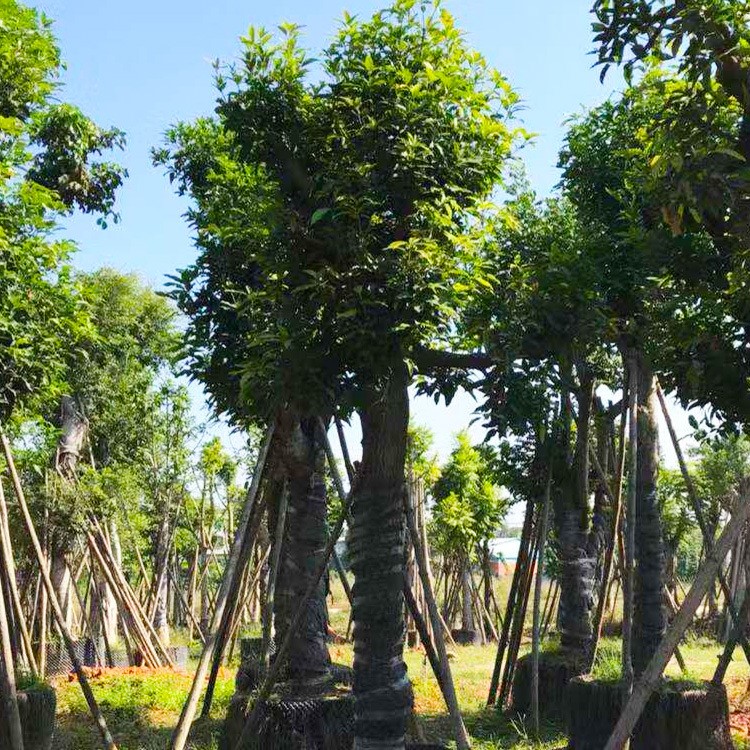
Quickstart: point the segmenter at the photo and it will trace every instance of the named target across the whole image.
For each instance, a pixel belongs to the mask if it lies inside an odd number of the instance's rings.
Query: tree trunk
[[[580,373],[580,400],[577,424],[576,443],[572,466],[568,466],[567,461],[558,470],[555,510],[560,564],[560,600],[558,612],[558,626],[561,636],[562,649],[585,660],[590,650],[593,638],[592,618],[593,598],[596,570],[596,557],[590,553],[589,524],[589,439],[591,410],[595,383],[587,368],[583,366]],[[556,463],[562,463],[561,457]]]
[[[56,538],[51,545],[51,562],[50,577],[58,599],[66,626],[70,630],[72,630],[73,622],[72,589],[71,591],[72,579],[66,557],[67,549],[67,544]]]
[[[353,585],[355,728],[355,750],[404,750],[407,719],[413,706],[413,695],[403,657],[405,629],[403,584],[405,535],[403,507],[406,447],[409,407],[406,372],[403,363],[398,363],[387,384],[377,392],[369,393],[366,405],[361,411],[363,442],[362,461],[356,482],[352,524],[349,533],[349,547],[355,580]]]
[[[475,627],[473,610],[471,573],[471,564],[468,556],[465,556],[462,563],[461,578],[462,614],[462,629],[465,631],[474,631]]]
[[[168,591],[168,580],[167,569],[169,554],[170,527],[167,507],[165,502],[165,508],[158,530],[155,548],[154,571],[155,599],[153,611],[153,625],[163,643],[169,644],[168,607],[167,595]]]
[[[275,623],[277,643],[283,640],[300,601],[320,566],[328,537],[325,473],[325,452],[321,442],[316,418],[294,420],[285,432],[288,436],[284,457],[289,493],[285,536],[283,542],[276,594]],[[328,675],[330,660],[326,639],[328,625],[326,602],[327,580],[323,575],[309,600],[303,617],[291,643],[288,658],[288,675],[297,680],[319,679]]]
[[[75,399],[70,396],[62,396],[60,404],[60,414],[61,432],[56,451],[54,464],[57,474],[65,481],[74,481],[79,460],[83,451],[88,433],[88,422],[80,411]],[[71,629],[73,616],[71,587],[72,582],[66,559],[71,540],[62,533],[53,533],[50,549],[50,574],[55,591],[62,610],[66,626]]]
[[[658,647],[665,632],[667,623],[663,600],[665,557],[659,506],[656,493],[659,462],[656,381],[643,356],[638,356],[638,462],[636,493],[636,564],[634,594],[633,648],[633,666],[636,677],[641,674]]]

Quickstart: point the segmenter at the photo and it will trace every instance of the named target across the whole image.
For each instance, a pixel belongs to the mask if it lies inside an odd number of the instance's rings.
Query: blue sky
[[[163,172],[151,166],[149,149],[159,144],[169,123],[211,113],[214,101],[211,60],[233,60],[240,50],[239,38],[251,24],[272,28],[287,20],[303,25],[306,44],[314,53],[329,41],[344,10],[363,16],[384,5],[386,0],[336,0],[259,2],[178,0],[46,0],[38,5],[52,18],[67,66],[61,96],[76,104],[102,125],[114,125],[127,132],[128,148],[120,158],[131,174],[117,201],[122,223],[101,231],[89,217],[74,217],[64,229],[81,247],[75,263],[86,270],[104,265],[137,272],[156,286],[162,286],[165,275],[190,263],[194,255],[189,231],[182,217],[186,204],[175,196]],[[540,194],[547,194],[559,180],[555,165],[567,117],[607,98],[620,79],[614,72],[602,86],[591,55],[590,0],[446,0],[471,45],[483,53],[492,65],[505,74],[524,100],[523,122],[527,129],[537,134],[534,144],[525,150],[524,157],[533,184]],[[474,404],[469,396],[459,394],[449,409],[425,399],[416,399],[412,407],[416,420],[433,428],[438,452],[444,457],[450,449],[455,431],[468,424]],[[482,431],[473,428],[478,440]]]
[[[286,20],[304,25],[307,46],[315,52],[329,41],[344,10],[365,16],[383,5],[385,0],[340,0],[253,2],[234,0],[163,0],[116,2],[109,0],[46,0],[39,5],[53,20],[67,66],[63,95],[103,125],[115,125],[127,133],[128,145],[122,160],[131,174],[117,201],[122,223],[103,232],[86,216],[69,221],[68,231],[82,246],[77,263],[87,269],[106,264],[140,273],[158,286],[173,269],[189,264],[193,256],[189,232],[181,216],[185,204],[174,195],[162,171],[151,166],[149,150],[160,142],[169,123],[211,113],[214,101],[211,60],[231,60],[239,53],[239,37],[252,24],[272,28]],[[610,90],[599,83],[597,71],[592,68],[589,0],[448,0],[447,7],[454,12],[470,43],[506,75],[525,101],[524,124],[539,136],[525,154],[532,182],[542,194],[550,190],[557,180],[555,164],[567,116],[604,99]],[[617,81],[613,74],[607,82],[608,86]]]

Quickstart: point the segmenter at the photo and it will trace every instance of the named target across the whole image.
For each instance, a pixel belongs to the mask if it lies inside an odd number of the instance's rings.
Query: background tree
[[[402,496],[407,443],[409,363],[429,344],[448,339],[456,309],[483,276],[470,236],[500,175],[516,133],[506,123],[516,99],[506,81],[466,46],[450,15],[436,3],[420,8],[410,0],[401,0],[366,22],[347,16],[340,31],[319,62],[325,77],[323,86],[308,83],[308,58],[298,45],[298,29],[285,25],[279,45],[265,31],[253,30],[246,36],[244,64],[219,75],[219,157],[206,136],[216,125],[200,124],[200,131],[180,129],[173,134],[171,147],[157,156],[198,200],[199,239],[205,250],[196,269],[180,276],[175,293],[192,320],[196,371],[236,372],[234,384],[222,379],[223,407],[268,417],[281,403],[313,417],[357,406],[363,426],[363,453],[349,543],[355,580],[357,742],[380,740],[384,747],[400,747],[404,734],[404,707],[411,699],[403,661],[392,656],[403,648],[402,583],[403,547]],[[221,322],[207,293],[217,283],[217,300],[229,293],[240,315],[220,331],[217,347],[208,347],[210,325]],[[235,245],[237,269],[212,274],[211,265],[222,242],[250,236],[259,241]],[[249,220],[221,201],[236,196],[257,199]],[[237,182],[239,191],[223,189],[231,179]],[[216,221],[203,223],[213,210]],[[266,211],[263,224],[253,221]],[[223,346],[235,337],[236,347]],[[240,287],[242,274],[251,277]]]
[[[431,490],[435,501],[432,524],[433,547],[443,555],[446,577],[450,565],[455,566],[461,586],[461,626],[464,631],[471,632],[475,631],[473,582],[471,578],[474,564],[478,561],[484,565],[488,554],[488,543],[495,535],[507,506],[502,499],[495,482],[491,457],[471,445],[469,434],[465,431],[457,434],[455,448]]]

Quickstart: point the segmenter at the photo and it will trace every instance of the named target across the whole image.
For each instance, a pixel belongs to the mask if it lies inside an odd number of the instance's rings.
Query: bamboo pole
[[[39,575],[40,588],[39,607],[39,629],[38,660],[40,677],[45,678],[46,674],[47,651],[48,635],[48,615],[49,605],[48,601],[47,590],[43,582],[41,571]]]
[[[638,376],[635,358],[631,355],[628,359],[629,379],[629,475],[626,513],[625,518],[625,556],[622,574],[622,584],[624,601],[623,618],[622,667],[624,688],[626,697],[631,694],[634,676],[632,658],[632,634],[634,599],[635,535],[636,523],[638,428]]]
[[[68,629],[48,571],[46,556],[41,547],[25,498],[18,474],[15,467],[10,446],[5,434],[0,431],[0,440],[10,473],[18,503],[41,573],[44,586],[47,592],[52,611],[61,633],[70,657],[80,685],[90,711],[100,733],[103,747],[107,750],[118,750],[110,733],[105,720],[98,706],[75,650],[72,637]]]
[[[174,662],[155,629],[151,620],[148,616],[124,575],[121,568],[116,559],[106,535],[96,518],[91,516],[93,527],[97,532],[101,545],[94,544],[94,546],[108,565],[116,583],[124,598],[129,604],[133,617],[139,620],[139,625],[144,630],[146,635],[145,640],[151,647],[156,657],[157,665],[160,660],[173,669],[175,668]]]
[[[544,640],[550,627],[554,611],[557,604],[560,593],[560,586],[558,581],[555,581],[553,594],[549,609],[544,619],[542,628],[541,639]]]
[[[673,598],[668,588],[665,583],[664,588],[664,599],[667,606],[673,616],[678,611],[678,607]],[[674,655],[683,674],[687,674],[688,671],[687,666],[680,649],[678,645],[676,645]]]
[[[444,639],[436,635],[435,644],[438,655],[444,686],[446,692],[445,699],[454,728],[454,732],[458,750],[469,750],[471,746],[470,740],[459,708]],[[408,502],[405,504],[407,524],[416,555],[417,567],[421,580],[429,614],[433,622],[433,629],[436,633],[440,630],[438,609],[428,572],[428,566],[426,552],[422,545],[415,520],[413,511]]]
[[[183,609],[184,609],[192,627],[195,627],[202,645],[205,645],[206,640],[199,623],[198,623],[192,610],[188,605],[181,587],[179,586],[179,582],[175,581],[173,572],[169,570],[169,575],[178,593]]]
[[[216,681],[223,659],[232,623],[239,604],[239,590],[257,538],[268,501],[266,495],[267,489],[255,505],[241,549],[239,553],[236,575],[229,588],[228,601],[218,625],[213,652],[213,656],[202,708],[201,716],[205,718],[210,715]],[[262,570],[262,566],[258,571],[259,576]]]
[[[88,532],[90,548],[96,557],[105,576],[113,580],[112,586],[115,593],[119,592],[123,603],[128,610],[131,620],[138,630],[144,644],[153,656],[154,666],[161,666],[161,660],[173,669],[175,668],[174,662],[163,644],[151,622],[124,576],[96,519],[92,519],[93,527],[98,533],[98,540],[92,533]]]
[[[741,623],[746,623],[750,617],[750,581],[748,581],[748,586],[745,593],[745,597],[740,609],[738,624],[734,625],[718,663],[711,682],[716,688],[723,683],[726,672],[732,660],[733,654],[739,639],[740,632],[746,627]]]
[[[405,577],[404,584],[404,594],[407,607],[414,621],[416,628],[419,633],[426,655],[445,700],[448,706],[445,689],[442,678],[442,673],[438,656],[431,638],[428,631],[426,622],[420,610],[409,583]]]
[[[506,613],[499,642],[487,701],[487,705],[493,705],[496,701],[505,652],[508,646],[508,641],[510,634],[510,630],[521,580],[522,569],[525,564],[525,559],[529,552],[533,522],[533,505],[532,501],[527,501],[524,523],[518,557],[514,571],[506,607]]]
[[[484,604],[478,586],[472,576],[472,590],[475,603],[480,618],[484,620],[489,630],[489,634],[494,642],[497,642],[499,636],[491,614]]]
[[[657,394],[664,417],[677,458],[690,500],[703,537],[703,542],[707,554],[710,554],[713,543],[705,518],[698,494],[689,472],[671,417],[661,385],[657,379],[655,384]],[[718,574],[718,580],[727,603],[727,607],[734,624],[738,625],[742,623],[734,603],[729,585],[723,572],[720,568]],[[739,641],[743,649],[746,659],[750,665],[750,646],[743,627],[739,631]]]
[[[516,664],[524,630],[529,598],[533,579],[534,559],[536,555],[539,543],[539,525],[537,520],[534,531],[531,554],[527,560],[523,578],[519,606],[516,610],[508,653],[500,689],[499,700],[500,707],[504,707],[511,691]]]
[[[2,698],[3,710],[7,724],[11,750],[24,750],[23,737],[16,690],[14,661],[4,592],[0,585],[0,694]]]
[[[15,565],[10,532],[7,505],[2,483],[0,479],[0,545],[5,569],[7,574],[13,609],[15,614],[15,620],[20,631],[21,640],[26,660],[33,676],[38,676],[39,672],[36,659],[34,655],[30,631],[28,627],[17,585]]]
[[[750,516],[750,503],[744,491],[740,502],[712,550],[707,555],[697,574],[688,594],[664,636],[656,652],[633,688],[632,692],[605,747],[605,750],[621,750],[635,727],[652,692],[657,685],[676,647],[690,623],[701,601],[712,584],[727,553],[741,532],[743,526]]]
[[[533,606],[532,645],[531,670],[531,705],[532,725],[534,736],[538,739],[540,734],[539,717],[539,671],[541,595],[543,582],[545,545],[546,541],[548,519],[550,510],[552,471],[550,461],[540,524],[536,577]]]
[[[323,445],[335,487],[340,499],[344,500],[347,496],[343,484],[323,420],[319,418],[318,426],[321,433]],[[353,612],[353,596],[351,587],[346,576],[345,570],[334,547],[333,556],[334,566],[339,577],[350,606]],[[342,432],[338,434],[345,458],[345,464],[349,473],[350,485],[353,480],[353,468],[348,458],[348,449]]]
[[[338,415],[335,419],[335,423],[345,467],[350,484],[353,482],[355,473],[353,465],[351,461],[343,429],[343,426]]]
[[[233,545],[229,556],[214,610],[209,631],[206,635],[206,642],[198,664],[190,691],[170,741],[170,750],[184,750],[192,721],[195,715],[200,694],[213,652],[217,643],[218,627],[222,619],[230,590],[235,579],[245,536],[248,528],[274,432],[274,423],[270,422],[262,445],[251,484],[237,528]]]
[[[87,539],[94,558],[118,601],[123,618],[127,617],[130,622],[130,631],[136,640],[146,666],[157,667],[161,665],[140,619],[132,608],[132,604],[126,597],[123,590],[117,583],[110,565],[106,562],[92,534],[88,531]]]

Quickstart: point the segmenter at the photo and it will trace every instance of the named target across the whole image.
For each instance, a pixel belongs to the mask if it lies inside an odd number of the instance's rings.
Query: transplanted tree
[[[606,543],[609,510],[605,495],[599,493],[592,513],[590,501],[593,488],[589,455],[591,448],[605,442],[593,427],[607,416],[595,396],[596,385],[605,381],[613,385],[614,374],[606,341],[606,319],[597,287],[596,249],[599,235],[583,225],[571,201],[559,197],[540,203],[521,178],[514,185],[505,209],[510,219],[485,250],[487,261],[505,283],[497,293],[477,296],[462,320],[467,336],[477,337],[497,363],[480,386],[487,397],[482,406],[490,436],[500,437],[503,474],[514,497],[533,505],[541,501],[550,474],[561,594],[558,623],[562,645],[570,660],[584,668],[593,640],[592,615],[597,561]]]
[[[455,448],[432,488],[432,493],[435,500],[432,525],[435,549],[443,555],[447,576],[449,564],[458,572],[461,588],[461,628],[466,635],[475,636],[476,627],[474,601],[473,566],[477,562],[485,563],[488,542],[492,539],[500,524],[506,506],[495,483],[495,478],[490,456],[472,445],[468,433],[464,431],[457,435]]]
[[[664,549],[656,491],[659,463],[655,371],[671,386],[685,403],[696,400],[728,415],[746,412],[744,386],[732,404],[727,397],[731,385],[743,379],[745,352],[733,344],[741,327],[727,295],[727,259],[722,247],[700,223],[679,224],[664,201],[664,189],[673,175],[669,170],[658,180],[651,169],[647,145],[662,114],[665,96],[690,91],[690,84],[655,69],[618,101],[605,103],[572,125],[561,157],[565,193],[574,204],[586,230],[598,238],[590,261],[597,270],[595,287],[606,322],[605,336],[631,364],[629,369],[637,379],[638,417],[638,465],[636,523],[636,563],[633,661],[636,673],[643,669],[661,640],[666,623],[663,607]],[[727,148],[737,123],[729,106],[715,121],[716,127],[695,135],[694,145],[708,153]],[[722,365],[706,374],[708,362]]]
[[[71,621],[73,596],[68,558],[89,525],[92,512],[107,525],[114,550],[119,550],[119,529],[128,506],[126,500],[144,489],[143,457],[149,440],[151,398],[160,370],[168,368],[176,352],[177,333],[173,325],[174,312],[168,302],[134,277],[106,269],[77,275],[74,281],[81,300],[81,315],[88,323],[72,350],[67,342],[60,343],[64,365],[60,370],[57,393],[18,414],[16,428],[25,438],[21,464],[34,513],[46,530],[50,550],[52,579],[66,617]],[[117,620],[115,605],[105,580],[97,580],[95,595],[107,603],[109,631],[114,638]],[[91,621],[96,629],[100,625],[98,616]]]
[[[93,333],[83,297],[67,262],[75,246],[53,236],[60,218],[75,209],[99,214],[101,223],[113,214],[114,195],[125,174],[120,167],[96,159],[103,151],[122,146],[124,138],[118,129],[101,130],[75,107],[58,101],[61,58],[48,20],[39,13],[12,0],[2,0],[0,11],[3,20],[0,38],[0,254],[3,260],[0,272],[0,423],[6,431],[13,411],[23,402],[32,410],[62,395],[70,353]]]
[[[445,366],[447,358],[424,347],[450,338],[455,311],[483,276],[470,233],[498,181],[515,134],[506,122],[516,100],[506,81],[466,46],[450,15],[438,4],[402,0],[365,22],[347,15],[333,43],[319,58],[324,83],[310,83],[308,58],[298,47],[296,27],[286,26],[278,46],[265,31],[252,30],[246,38],[244,63],[220,77],[219,121],[176,129],[171,151],[158,155],[198,200],[193,216],[204,251],[199,265],[178,280],[180,304],[190,314],[195,371],[208,382],[218,376],[221,385],[211,390],[219,406],[269,419],[281,407],[307,419],[357,407],[363,426],[363,456],[357,480],[350,543],[355,581],[354,631],[357,746],[402,747],[411,691],[400,654],[403,646],[403,489],[407,439],[409,364]],[[229,298],[232,308],[218,309]]]
[[[705,232],[713,241],[711,264],[705,263],[707,283],[701,294],[675,311],[676,324],[665,354],[670,354],[669,381],[685,405],[695,402],[710,407],[724,420],[746,422],[749,404],[747,347],[735,344],[745,339],[748,304],[746,253],[749,239],[750,181],[748,170],[750,151],[750,30],[747,21],[750,5],[744,0],[719,0],[709,3],[687,0],[597,0],[593,9],[597,17],[594,27],[603,77],[611,65],[622,65],[629,80],[636,74],[648,73],[655,60],[674,72],[655,95],[659,102],[637,144],[645,162],[628,179],[634,190],[648,193],[655,210],[652,227],[668,226],[675,235]]]

